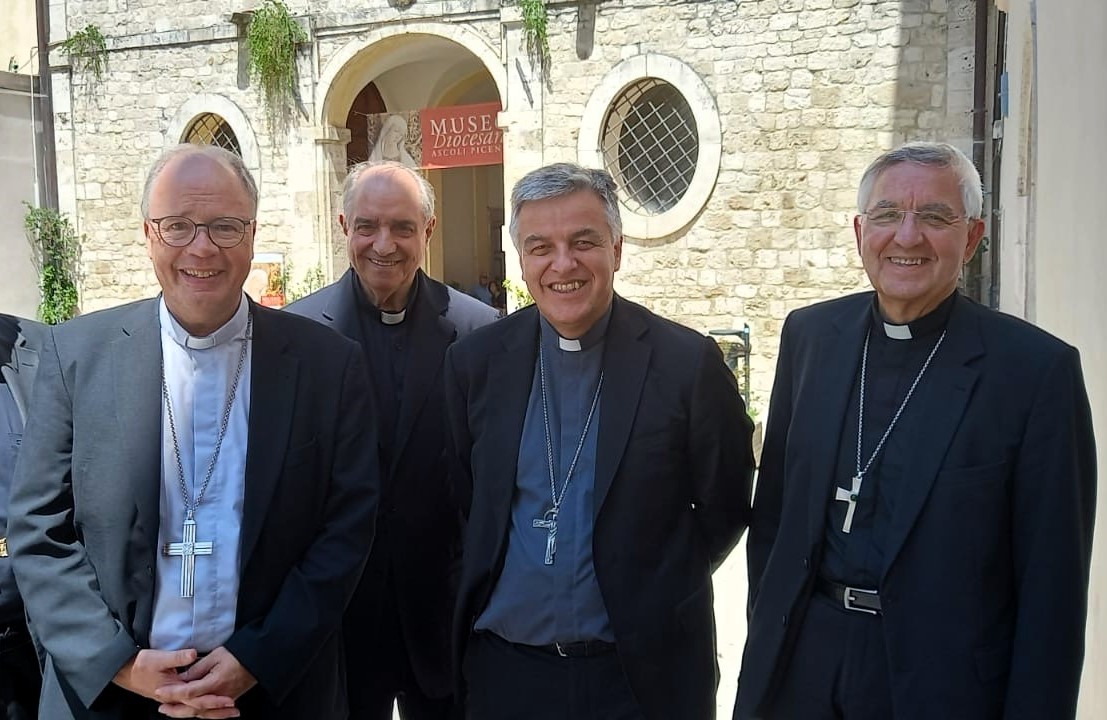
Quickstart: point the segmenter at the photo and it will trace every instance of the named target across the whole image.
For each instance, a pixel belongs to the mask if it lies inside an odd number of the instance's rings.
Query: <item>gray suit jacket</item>
[[[42,323],[6,316],[16,321],[19,326],[20,333],[11,350],[11,358],[9,363],[0,365],[0,373],[10,388],[25,425],[27,420],[29,401],[38,364],[38,348],[47,329]]]
[[[32,387],[38,364],[38,348],[46,328],[39,323],[8,315],[0,315],[0,322],[14,326],[18,333],[11,347],[6,348],[0,357],[8,356],[8,361],[0,365],[0,372],[16,404],[22,424],[26,423]],[[21,604],[18,600],[10,560],[6,550],[0,554],[0,614],[0,622],[12,619],[17,615]],[[8,517],[8,502],[10,487],[8,482],[0,481],[0,545],[6,548]],[[0,477],[11,477],[1,473]]]
[[[160,333],[156,300],[148,300],[76,319],[54,329],[42,352],[41,370],[13,488],[10,545],[28,613],[48,653],[40,712],[46,718],[126,718],[150,711],[148,702],[111,684],[115,673],[141,648],[149,646],[158,538],[161,454]],[[371,546],[379,485],[373,412],[362,359],[354,344],[309,320],[255,306],[251,390],[236,629],[224,646],[258,679],[258,684],[237,702],[245,718],[341,719],[347,716],[340,637],[335,633]]]

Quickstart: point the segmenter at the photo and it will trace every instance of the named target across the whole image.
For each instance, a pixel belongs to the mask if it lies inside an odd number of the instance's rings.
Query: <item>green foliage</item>
[[[544,78],[548,78],[548,73],[550,66],[550,58],[547,29],[548,21],[548,11],[544,0],[516,0],[522,13],[522,22],[527,43],[527,48],[532,64],[539,68]]]
[[[246,34],[246,43],[249,55],[249,74],[256,83],[269,111],[270,128],[287,126],[295,100],[297,83],[296,54],[297,45],[308,41],[307,33],[295,21],[282,0],[266,0],[253,12]]]
[[[76,316],[78,303],[77,282],[80,245],[86,238],[78,236],[67,217],[52,209],[37,207],[24,203],[27,208],[24,224],[32,246],[34,262],[40,276],[40,291],[41,299],[39,314],[42,321],[52,326]]]
[[[502,282],[502,287],[507,293],[511,301],[509,307],[514,310],[520,309],[534,303],[534,300],[525,284],[523,283],[518,283],[506,278]]]
[[[93,24],[89,24],[84,28],[74,33],[59,45],[60,49],[65,52],[72,67],[78,71],[90,71],[97,82],[102,81],[103,73],[107,66],[107,56],[106,41],[99,28]]]
[[[295,284],[291,282],[292,268],[291,261],[284,263],[281,279],[286,304],[306,296],[322,288],[325,283],[325,278],[321,264],[318,263],[306,271],[301,282]]]

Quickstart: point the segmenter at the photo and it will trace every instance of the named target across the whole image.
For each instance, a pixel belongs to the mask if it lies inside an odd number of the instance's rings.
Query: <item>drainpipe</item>
[[[986,145],[988,138],[987,126],[988,34],[988,21],[990,0],[976,0],[975,25],[972,161],[983,179],[985,175]],[[978,252],[970,266],[971,271],[969,295],[984,304],[989,304],[989,298],[985,297],[983,259]],[[999,251],[993,234],[994,223],[989,223],[989,255]],[[986,198],[985,209],[994,204],[995,198]]]
[[[39,201],[42,206],[54,210],[59,210],[55,136],[54,138],[54,118],[52,102],[52,85],[50,65],[49,26],[49,0],[36,0],[37,40],[39,69],[38,96],[33,100],[39,104],[42,127],[42,161],[43,179]]]

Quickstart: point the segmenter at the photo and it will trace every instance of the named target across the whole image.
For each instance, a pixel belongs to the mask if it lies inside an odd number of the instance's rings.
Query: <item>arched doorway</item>
[[[326,66],[319,83],[323,101],[319,121],[335,131],[323,135],[337,139],[328,150],[334,173],[331,187],[323,189],[335,211],[341,206],[341,186],[348,164],[368,158],[383,115],[407,114],[426,110],[482,104],[502,104],[503,74],[493,52],[482,39],[457,26],[430,23],[393,34],[381,29],[368,39],[349,43]],[[429,246],[426,269],[431,276],[467,291],[482,274],[502,278],[504,273],[501,231],[504,215],[503,163],[487,164],[429,169],[425,173],[436,192],[437,228]],[[335,227],[335,275],[345,269],[344,241]]]

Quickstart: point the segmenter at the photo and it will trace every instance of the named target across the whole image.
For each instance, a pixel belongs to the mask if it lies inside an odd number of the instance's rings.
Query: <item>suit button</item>
[[[782,615],[781,620],[782,626],[787,626],[787,622],[788,618],[787,615]]]
[[[154,573],[153,574],[153,569],[150,565],[146,565],[146,573],[148,577],[152,577]]]
[[[805,570],[809,569],[810,565],[808,557],[804,557],[802,563],[803,567]]]

